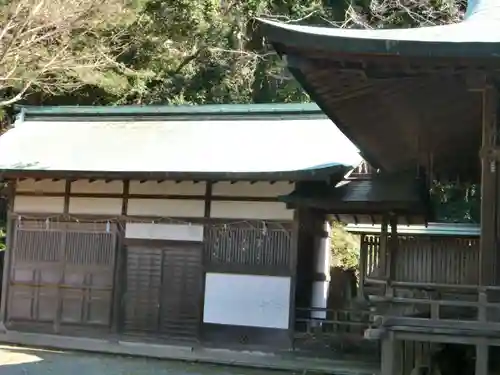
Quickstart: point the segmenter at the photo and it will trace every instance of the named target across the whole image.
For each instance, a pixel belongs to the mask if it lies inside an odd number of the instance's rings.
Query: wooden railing
[[[457,285],[430,283],[392,282],[391,287],[395,294],[382,296],[368,296],[373,310],[373,327],[367,331],[367,338],[377,339],[389,330],[396,331],[417,332],[429,334],[440,334],[481,337],[500,337],[500,286]],[[379,280],[370,280],[380,283],[385,283]]]
[[[347,354],[362,353],[374,356],[374,360],[378,360],[378,354],[379,346],[378,342],[366,340],[364,336],[365,331],[370,327],[370,311],[363,309],[349,308],[343,309],[297,308],[296,313],[294,339],[294,347],[296,350],[309,351],[320,356],[324,354],[330,357],[332,352]],[[316,317],[313,315],[320,313],[326,318]]]
[[[344,333],[358,335],[362,336],[364,331],[370,324],[370,311],[359,309],[347,309],[337,310],[322,308],[296,308],[296,325],[300,331],[308,333],[315,331],[315,332],[332,333],[337,334]],[[325,318],[315,317],[314,315],[318,313],[325,316]]]

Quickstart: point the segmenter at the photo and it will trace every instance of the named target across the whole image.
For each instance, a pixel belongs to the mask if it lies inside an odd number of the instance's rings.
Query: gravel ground
[[[0,375],[7,375],[126,375],[259,375],[287,375],[287,373],[211,365],[205,364],[194,364],[172,361],[104,355],[76,352],[67,352],[32,349],[16,347],[0,346]]]

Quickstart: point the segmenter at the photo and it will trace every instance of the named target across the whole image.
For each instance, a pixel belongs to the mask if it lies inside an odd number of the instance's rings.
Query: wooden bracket
[[[488,78],[485,72],[480,71],[476,70],[471,70],[466,73],[466,78],[465,76],[467,89],[472,92],[478,92],[482,91],[487,87],[488,83]]]

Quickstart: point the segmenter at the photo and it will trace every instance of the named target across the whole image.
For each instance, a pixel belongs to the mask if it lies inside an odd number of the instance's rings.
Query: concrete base
[[[181,346],[163,345],[128,341],[81,338],[46,334],[28,333],[8,330],[0,333],[0,342],[6,344],[14,344],[26,346],[70,350],[76,350],[101,353],[148,357],[163,359],[186,361],[269,369],[298,372],[304,372],[308,371],[339,375],[379,375],[380,371],[378,364],[363,363],[358,361],[351,361],[320,359],[300,356],[295,353],[282,354],[251,351],[238,351],[225,349],[197,348],[190,346]]]

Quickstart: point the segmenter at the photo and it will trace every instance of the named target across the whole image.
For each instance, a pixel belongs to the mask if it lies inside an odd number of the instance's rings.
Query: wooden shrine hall
[[[392,283],[392,265],[387,265],[386,277],[381,280],[382,295],[377,296],[375,326],[365,334],[382,340],[382,375],[399,375],[403,342],[457,343],[475,346],[475,375],[486,375],[493,356],[489,355],[492,348],[500,346],[500,258],[498,250],[500,234],[500,163],[499,132],[500,42],[500,2],[496,0],[469,0],[464,20],[456,24],[408,29],[359,30],[297,25],[261,19],[262,31],[294,76],[317,104],[360,150],[365,160],[382,174],[394,174],[410,172],[436,180],[456,179],[481,184],[481,224],[478,263],[472,266],[477,275],[475,283]],[[390,241],[388,260],[400,250],[397,241]],[[392,230],[393,239],[398,232],[395,224]]]

